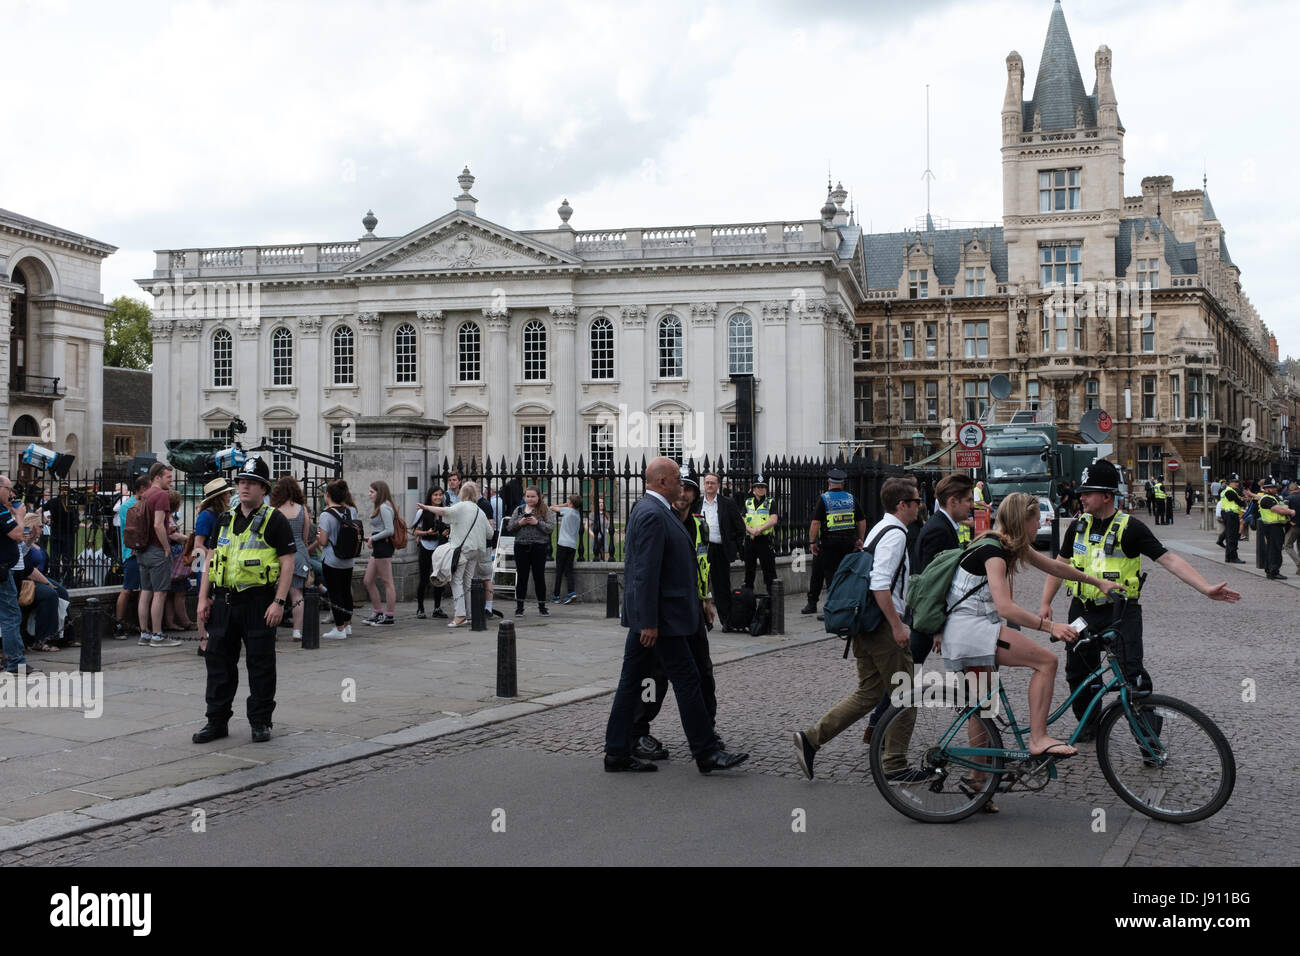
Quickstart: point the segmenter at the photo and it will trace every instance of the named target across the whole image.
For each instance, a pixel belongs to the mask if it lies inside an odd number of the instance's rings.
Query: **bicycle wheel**
[[[889,804],[908,817],[924,823],[951,823],[964,819],[975,813],[991,800],[1001,779],[1002,756],[986,758],[988,771],[983,780],[975,781],[975,769],[955,762],[938,744],[962,716],[964,708],[935,701],[925,701],[923,705],[901,708],[891,705],[875,728],[870,751],[870,767],[877,789]],[[897,731],[907,742],[903,750],[908,770],[927,775],[918,782],[889,781],[884,766],[884,751],[892,731]],[[1002,738],[993,720],[974,715],[951,738],[951,747],[968,747],[970,724],[975,721],[983,730],[988,741],[980,746],[1002,749]],[[899,723],[910,716],[915,720],[909,734]]]
[[[1212,720],[1188,703],[1162,695],[1152,695],[1133,701],[1135,726],[1129,722],[1121,705],[1110,706],[1102,717],[1096,741],[1098,763],[1108,783],[1126,803],[1148,816],[1168,822],[1187,823],[1206,819],[1220,810],[1230,798],[1235,782],[1235,760],[1226,738]],[[1154,738],[1153,753],[1139,743],[1138,732]]]

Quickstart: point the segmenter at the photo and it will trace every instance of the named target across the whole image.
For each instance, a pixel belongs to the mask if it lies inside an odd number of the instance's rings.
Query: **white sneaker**
[[[292,634],[292,641],[302,641],[302,635],[301,630],[294,630]]]
[[[182,641],[174,638],[170,638],[161,633],[152,636],[150,643],[150,647],[172,647],[181,645]]]
[[[348,637],[347,633],[336,627],[320,635],[322,639],[337,640],[342,640]]]
[[[349,637],[352,636],[353,630],[350,623],[344,626],[344,631],[345,635]]]
[[[138,642],[138,646],[151,646],[152,638],[152,633],[141,631]]]

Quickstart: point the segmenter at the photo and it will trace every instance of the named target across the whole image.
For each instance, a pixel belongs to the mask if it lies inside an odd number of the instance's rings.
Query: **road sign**
[[[1173,471],[1177,470],[1180,466],[1179,461],[1175,459],[1171,459],[1166,462],[1166,466],[1169,470]]]
[[[954,451],[955,459],[955,467],[962,469],[970,468],[975,469],[982,467],[982,451],[978,448],[971,449],[967,448],[962,448]]]
[[[964,449],[978,449],[985,443],[986,434],[982,426],[972,420],[962,424],[958,431],[958,442]]]

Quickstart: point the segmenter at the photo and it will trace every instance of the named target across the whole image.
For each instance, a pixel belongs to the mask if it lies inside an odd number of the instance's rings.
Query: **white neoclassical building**
[[[112,245],[0,208],[0,321],[7,321],[8,328],[0,337],[0,447],[7,453],[2,470],[14,469],[19,452],[32,441],[76,456],[75,471],[98,469],[102,462],[102,419],[104,318],[112,311],[104,304],[101,289],[101,263],[117,249]]]
[[[831,190],[819,220],[578,232],[568,224],[573,210],[565,201],[555,229],[517,231],[479,217],[467,168],[453,210],[399,238],[378,238],[371,212],[359,241],[159,251],[154,275],[138,282],[154,299],[154,433],[157,439],[214,436],[237,414],[259,435],[338,453],[354,418],[393,415],[442,420],[452,428],[443,452],[464,458],[621,460],[623,454],[744,454],[751,439],[756,456],[821,454],[819,442],[852,436],[852,316],[863,298],[860,232],[845,207],[846,191]]]

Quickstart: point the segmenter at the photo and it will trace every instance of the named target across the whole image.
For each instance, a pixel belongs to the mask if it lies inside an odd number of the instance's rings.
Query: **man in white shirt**
[[[904,622],[910,565],[907,549],[907,527],[916,520],[922,499],[912,478],[889,478],[882,487],[881,498],[885,516],[868,533],[867,546],[876,543],[869,587],[884,619],[872,632],[852,635],[852,649],[857,665],[858,687],[807,730],[793,733],[800,768],[810,780],[813,776],[813,761],[816,750],[873,710],[879,701],[891,690],[894,674],[911,674],[913,669],[909,627]],[[910,710],[891,724],[885,744],[883,767],[891,785],[919,785],[929,779],[927,772],[907,766],[906,750],[916,718]]]

